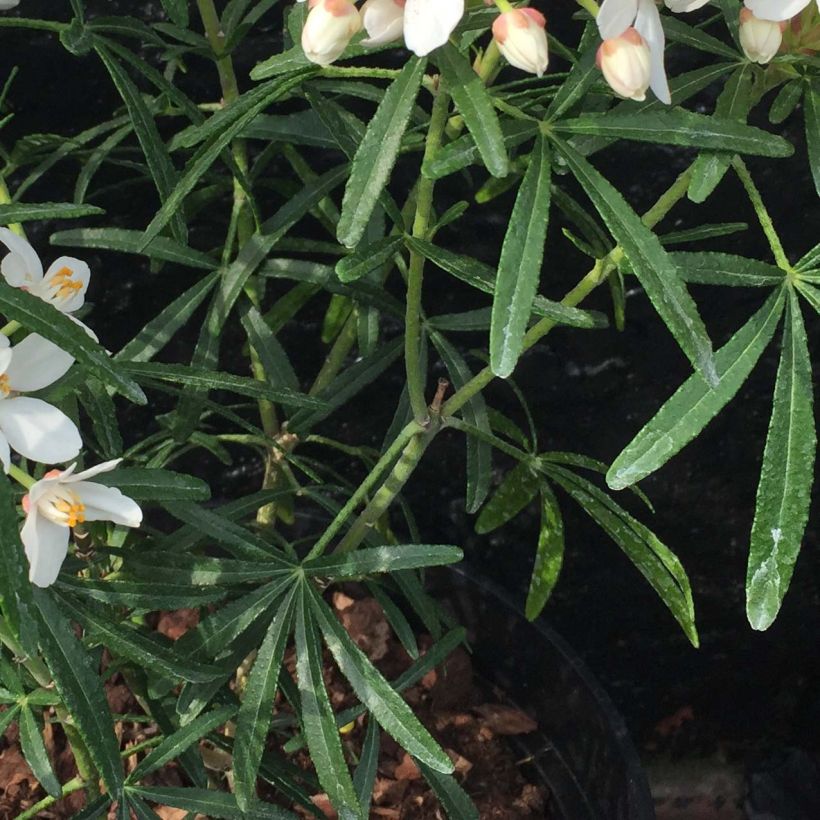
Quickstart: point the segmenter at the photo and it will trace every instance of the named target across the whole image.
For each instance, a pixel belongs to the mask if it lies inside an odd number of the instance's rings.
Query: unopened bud
[[[303,28],[301,41],[304,52],[308,60],[319,65],[329,65],[341,55],[354,35],[360,30],[362,24],[358,10],[350,0],[309,0],[310,10]]]
[[[746,57],[751,61],[763,65],[768,64],[777,53],[782,43],[782,38],[786,23],[767,20],[756,17],[752,11],[747,8],[742,8],[740,14],[739,40]]]
[[[524,71],[542,76],[547,69],[549,57],[544,15],[536,10],[528,7],[504,12],[495,19],[492,28],[493,36],[502,54],[511,65]]]
[[[634,28],[630,27],[619,36],[603,41],[597,53],[596,61],[609,85],[616,94],[624,98],[643,101],[650,83],[651,67],[651,57],[649,47],[641,36]]]
[[[368,35],[367,39],[360,41],[363,46],[377,46],[391,42],[401,37],[403,33],[404,23],[404,9],[406,0],[366,0],[360,11],[363,25]]]

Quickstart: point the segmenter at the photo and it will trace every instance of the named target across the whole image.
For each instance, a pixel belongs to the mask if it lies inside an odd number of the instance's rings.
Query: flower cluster
[[[0,337],[0,461],[6,473],[12,471],[11,450],[29,460],[49,465],[69,462],[78,457],[83,446],[78,427],[65,413],[40,398],[27,395],[50,386],[66,374],[74,362],[72,356],[52,342],[32,332],[13,346],[4,332]],[[42,588],[54,583],[67,553],[70,530],[87,522],[105,520],[131,527],[139,527],[142,517],[139,505],[116,489],[86,480],[97,474],[111,470],[120,462],[116,459],[75,474],[76,462],[64,470],[51,470],[39,481],[31,482],[23,503],[26,518],[20,534],[30,566],[30,581]],[[0,228],[0,242],[7,252],[0,262],[0,273],[8,284],[28,291],[72,319],[93,337],[93,333],[71,314],[82,307],[90,277],[89,266],[80,260],[64,256],[55,260],[45,272],[38,254],[26,240],[6,228]],[[8,325],[5,332],[15,333],[16,325]]]
[[[320,65],[328,65],[340,57],[354,36],[363,28],[368,36],[360,41],[366,47],[381,46],[403,38],[407,49],[422,57],[447,42],[465,12],[465,0],[366,0],[359,9],[353,0],[309,0],[310,9],[302,34],[302,47],[309,60]],[[597,63],[610,87],[620,97],[643,101],[649,88],[660,101],[669,104],[671,98],[664,62],[665,38],[657,0],[603,0],[596,21],[603,42],[598,50]],[[545,17],[538,11],[529,7],[513,8],[504,0],[484,0],[488,5],[494,1],[502,11],[492,25],[493,38],[507,61],[516,68],[541,76],[546,70],[549,60]],[[808,6],[813,0],[744,0],[745,6],[740,13],[740,42],[748,60],[765,65],[778,53],[787,22]],[[706,5],[710,0],[662,0],[673,13],[692,12]]]
[[[359,9],[352,0],[309,0],[310,10],[302,32],[302,47],[309,60],[320,65],[328,65],[340,57],[354,35],[363,29],[368,36],[360,42],[365,47],[381,46],[403,38],[407,48],[418,56],[424,56],[446,43],[465,13],[465,0],[366,0]],[[501,52],[510,64],[524,71],[541,76],[546,70],[549,58],[546,31],[546,20],[540,12],[529,8],[514,9],[507,4],[492,26],[493,36]]]

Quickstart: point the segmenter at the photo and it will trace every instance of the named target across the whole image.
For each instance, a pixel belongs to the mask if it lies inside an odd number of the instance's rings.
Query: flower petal
[[[74,362],[74,358],[55,344],[36,333],[32,333],[11,349],[12,359],[6,370],[10,390],[18,392],[30,392],[42,389],[52,384],[64,375]]]
[[[0,261],[0,271],[10,286],[18,287],[31,287],[36,285],[43,279],[43,271],[42,264],[36,252],[26,239],[17,235],[7,228],[0,228],[0,241],[10,252]]]
[[[745,6],[751,10],[755,16],[761,19],[778,22],[788,20],[795,16],[810,4],[810,0],[744,0]]]
[[[32,505],[21,532],[21,537],[30,566],[29,580],[39,587],[47,587],[55,582],[67,553],[70,531],[68,527],[59,525],[38,514],[36,506]]]
[[[75,423],[60,410],[39,399],[27,397],[16,397],[0,401],[0,429],[7,438],[11,448],[25,457],[46,464],[60,463],[75,458],[83,445]]]
[[[638,9],[638,0],[603,0],[596,21],[602,40],[618,38],[625,30],[633,25]]]
[[[117,488],[104,486],[94,482],[83,482],[76,482],[72,488],[80,498],[85,507],[84,515],[86,521],[93,521],[104,520],[130,527],[138,527],[142,520],[142,510],[134,500],[126,496]]]
[[[52,263],[42,280],[33,291],[37,296],[53,305],[62,312],[68,313],[78,310],[83,304],[90,278],[90,270],[88,265],[83,261],[67,256],[61,256]]]
[[[0,462],[5,473],[8,473],[11,461],[10,456],[10,447],[7,438],[0,431]]]
[[[638,0],[638,11],[634,26],[644,39],[649,47],[651,58],[651,64],[650,87],[660,101],[667,104],[671,104],[671,95],[666,74],[664,62],[665,50],[665,37],[658,9],[653,0]]]
[[[106,461],[85,470],[79,473],[73,474],[73,470],[69,468],[71,472],[67,471],[62,475],[62,480],[66,482],[75,482],[84,481],[101,473],[112,471],[122,461],[122,457],[112,460]]]
[[[464,0],[407,0],[404,17],[404,37],[407,48],[419,56],[425,56],[438,47],[446,43],[464,14]]]

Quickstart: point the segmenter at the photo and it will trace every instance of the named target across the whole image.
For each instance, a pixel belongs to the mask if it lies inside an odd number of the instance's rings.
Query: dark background
[[[705,789],[731,798],[743,789],[742,778],[755,774],[749,817],[763,817],[760,787],[784,790],[804,807],[788,809],[781,795],[774,818],[818,817],[816,770],[820,717],[820,565],[816,516],[812,515],[788,595],[776,623],[765,633],[753,633],[745,618],[743,583],[756,488],[779,353],[779,333],[736,398],[694,443],[641,485],[657,507],[654,517],[623,493],[619,499],[677,553],[691,576],[702,648],[693,649],[648,585],[617,548],[567,498],[562,498],[568,547],[562,577],[544,615],[587,661],[624,715],[658,787],[686,797]],[[543,449],[575,450],[609,463],[690,372],[689,365],[640,292],[629,294],[625,332],[557,329],[522,359],[514,377],[530,401]],[[68,55],[51,34],[0,29],[0,82],[14,64],[22,68],[8,98],[15,117],[0,134],[7,149],[22,135],[51,129],[68,136],[111,116],[121,102],[96,58]],[[534,506],[489,537],[476,537],[463,505],[464,467],[462,438],[451,431],[440,436],[408,486],[407,495],[429,540],[464,545],[471,562],[504,586],[523,604],[537,537],[538,513]],[[193,283],[195,274],[169,267],[156,275],[137,257],[81,253],[92,265],[92,324],[107,348],[116,350],[177,293]],[[793,262],[817,241],[820,212],[807,167],[800,109],[777,129],[797,146],[793,159],[749,162]],[[594,163],[640,211],[648,207],[693,157],[690,153],[622,143],[595,156]],[[705,206],[678,205],[659,231],[718,221],[747,221],[749,230],[702,246],[772,260],[741,186],[729,174]],[[320,430],[349,442],[380,445],[403,382],[398,367]],[[440,234],[436,242],[494,263],[513,200],[509,196],[484,207],[472,205],[466,217]],[[762,290],[691,288],[717,347],[763,303]],[[585,259],[560,235],[560,218],[553,218],[541,292],[557,299],[587,270]],[[301,373],[315,373],[324,352],[316,340],[324,304],[316,300],[299,325],[287,328],[280,337]],[[98,200],[120,225],[137,228],[146,225],[156,206],[152,190],[115,191]],[[425,282],[425,304],[432,315],[488,304],[436,270]],[[242,50],[237,69],[243,89],[252,64],[280,48],[275,11]],[[204,461],[217,494],[235,492],[235,481],[259,482],[259,464],[239,452],[233,469]],[[78,167],[71,161],[59,166],[25,196],[29,201],[69,200]],[[197,101],[217,99],[214,67],[192,58],[182,83]],[[100,2],[88,6],[101,12],[159,16],[159,4]],[[68,3],[24,0],[20,14],[68,19]],[[439,184],[440,205],[471,196],[470,179],[452,176]],[[503,383],[487,390],[488,402],[524,422],[512,392]],[[40,226],[29,234],[47,262],[60,251],[44,248],[52,230],[90,223]],[[209,248],[209,220],[221,236],[225,215],[216,213],[191,236],[192,246]],[[556,9],[550,20],[551,31],[573,43],[575,23]],[[187,360],[193,336],[189,332],[170,345],[165,358]],[[124,409],[129,436],[149,421],[136,409]],[[817,353],[817,316],[804,308],[812,353]],[[486,344],[480,336],[452,335],[465,352]],[[711,110],[717,88],[692,101],[697,110]],[[608,312],[608,294],[601,287],[588,305]],[[699,814],[682,804],[680,817],[736,817],[736,813]],[[670,74],[691,67],[672,51]],[[494,465],[499,480],[510,465],[496,454]],[[476,168],[471,183],[484,181]],[[444,372],[433,361],[432,376]],[[710,785],[716,772],[726,779]]]

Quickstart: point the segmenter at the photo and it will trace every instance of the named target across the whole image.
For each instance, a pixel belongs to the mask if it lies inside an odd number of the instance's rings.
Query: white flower
[[[348,0],[309,0],[310,10],[303,29],[301,41],[305,55],[311,62],[324,66],[332,63],[341,56],[351,39],[360,29],[362,24],[360,15],[354,4]]]
[[[385,44],[398,39],[402,36],[404,29],[404,14],[405,0],[366,0],[360,10],[363,25],[369,37],[360,42],[365,46],[376,46]]]
[[[778,22],[789,20],[798,14],[810,4],[812,0],[744,0],[744,5],[759,19]],[[820,0],[817,0],[818,10],[820,10]]]
[[[21,531],[21,537],[30,566],[29,579],[37,586],[46,587],[54,583],[67,553],[70,528],[89,521],[108,521],[129,527],[139,527],[142,520],[142,512],[137,503],[119,490],[86,480],[96,475],[114,469],[121,459],[115,459],[74,475],[75,463],[64,471],[52,470],[32,486],[23,501],[26,518]]]
[[[676,13],[689,12],[696,10],[706,5],[710,0],[664,0],[666,6],[672,11]]]
[[[404,34],[406,47],[418,56],[425,56],[435,49],[445,44],[464,14],[464,0],[407,0],[404,15]]]
[[[502,54],[512,66],[541,77],[547,69],[549,57],[548,44],[545,27],[546,23],[544,16],[533,8],[522,8],[502,13],[495,20],[492,27],[493,36]]]
[[[763,65],[769,63],[777,53],[782,43],[784,27],[788,24],[784,21],[780,22],[757,18],[748,8],[742,8],[740,14],[739,40],[746,57],[751,61]]]
[[[598,51],[596,61],[609,85],[619,96],[640,101],[644,100],[650,83],[651,57],[649,48],[635,28],[629,28],[619,36],[604,40]]]
[[[15,7],[19,4],[19,0],[0,0],[0,11],[8,10]]]
[[[40,390],[48,386],[64,375],[74,361],[73,357],[51,342],[36,334],[31,334],[12,348],[5,336],[0,335],[0,462],[7,473],[10,463],[10,448],[26,458],[48,464],[63,462],[76,457],[79,453],[82,443],[76,425],[61,411],[40,399],[22,396],[17,394]]]
[[[0,228],[0,242],[7,248],[8,253],[0,263],[0,271],[10,286],[22,288],[52,305],[62,312],[71,313],[82,307],[90,278],[90,270],[86,263],[72,257],[62,256],[55,260],[44,274],[42,263],[32,246],[24,239],[6,228]]]

